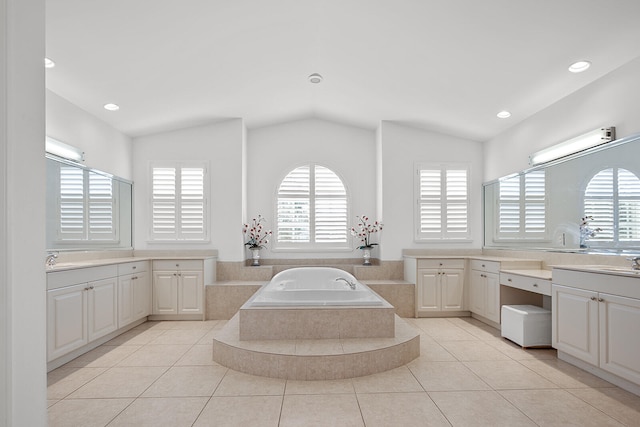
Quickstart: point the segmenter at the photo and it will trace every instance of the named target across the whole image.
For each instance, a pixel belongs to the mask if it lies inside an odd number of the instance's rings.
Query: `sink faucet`
[[[637,257],[628,258],[628,260],[632,261],[632,264],[631,269],[634,270],[640,270],[640,256],[635,256]]]
[[[351,289],[354,290],[356,289],[356,283],[348,280],[348,279],[341,277],[337,278],[336,277],[335,281],[343,281],[347,284],[348,284]]]
[[[49,253],[46,258],[46,259],[45,263],[46,267],[51,268],[56,264],[56,260],[58,256],[58,253]]]

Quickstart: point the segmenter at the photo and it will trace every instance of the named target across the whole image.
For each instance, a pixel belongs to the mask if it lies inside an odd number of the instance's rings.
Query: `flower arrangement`
[[[593,216],[586,216],[581,219],[580,228],[580,248],[586,248],[586,243],[590,238],[595,237],[598,232],[602,231],[602,229],[598,227],[594,229],[589,226],[590,221],[594,220]]]
[[[351,228],[351,235],[358,238],[361,242],[363,244],[356,249],[371,249],[379,243],[371,243],[371,234],[377,233],[383,229],[383,225],[380,221],[376,221],[370,224],[368,216],[361,215],[363,216],[357,216],[358,222],[357,226]]]
[[[263,249],[269,241],[269,237],[273,234],[271,230],[265,231],[263,228],[262,223],[266,220],[260,215],[252,220],[251,224],[244,224],[242,230],[247,239],[244,245],[249,247],[249,249]]]

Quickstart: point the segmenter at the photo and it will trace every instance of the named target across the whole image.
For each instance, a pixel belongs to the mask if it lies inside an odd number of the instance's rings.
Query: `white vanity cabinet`
[[[554,269],[552,291],[552,346],[558,349],[560,358],[564,358],[563,353],[640,386],[640,335],[638,331],[640,327],[640,277],[634,277]]]
[[[496,323],[500,323],[500,278],[499,274],[500,268],[500,263],[494,261],[474,260],[470,260],[469,304],[469,308],[472,313],[476,314]]]
[[[153,260],[152,310],[152,319],[195,319],[202,320],[204,316],[204,284],[213,281],[213,265],[211,260]]]
[[[52,273],[48,274],[47,309],[48,328],[47,335],[47,359],[50,361],[64,355],[114,331],[118,328],[117,320],[117,266],[105,266]]]
[[[124,263],[118,265],[118,327],[121,328],[149,315],[151,311],[151,284],[148,271],[149,261],[139,261],[137,262]]]
[[[419,259],[417,262],[417,286],[416,313],[418,317],[438,312],[459,312],[464,310],[464,259]]]

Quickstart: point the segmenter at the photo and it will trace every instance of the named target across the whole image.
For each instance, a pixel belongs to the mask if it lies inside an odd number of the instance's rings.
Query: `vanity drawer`
[[[490,273],[499,273],[500,269],[500,263],[494,261],[474,260],[470,260],[470,268],[474,270],[479,270]]]
[[[551,295],[551,281],[549,280],[509,273],[500,273],[500,281],[501,285],[507,286],[549,296]]]
[[[203,260],[153,260],[153,271],[168,271],[179,270],[183,271],[188,270],[203,270]]]
[[[464,269],[464,265],[465,261],[464,259],[419,259],[417,263],[417,268],[422,269],[422,268],[431,269],[438,269],[442,268],[451,269]]]
[[[148,271],[148,261],[139,261],[135,262],[130,262],[126,263],[118,264],[118,275],[123,275],[136,273],[141,272]]]
[[[55,272],[51,272],[47,274],[47,289],[51,290],[73,285],[115,277],[118,275],[116,265],[109,265],[105,266],[101,266],[84,268],[79,268],[65,271]]]

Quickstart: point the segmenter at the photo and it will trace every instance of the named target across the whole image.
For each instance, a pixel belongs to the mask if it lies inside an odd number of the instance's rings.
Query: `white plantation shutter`
[[[153,165],[151,173],[152,185],[152,205],[151,240],[187,240],[202,241],[208,238],[206,223],[207,193],[206,166],[202,164],[194,165],[175,164],[168,166]]]
[[[294,244],[299,247],[314,244],[339,246],[347,244],[348,214],[347,194],[343,182],[332,170],[320,165],[311,164],[299,167],[288,173],[279,186],[276,205],[277,227],[277,235],[276,242],[283,245]]]
[[[547,236],[546,217],[546,207],[547,203],[546,190],[546,179],[544,170],[538,170],[504,179],[499,182],[498,216],[497,233],[496,239],[543,239]]]
[[[116,239],[115,213],[115,202],[113,181],[112,178],[99,174],[93,172],[89,172],[88,205],[88,230],[89,240],[107,240],[112,241]]]
[[[59,168],[59,217],[58,238],[62,241],[104,241],[113,242],[118,240],[117,225],[117,212],[115,188],[111,177],[73,166],[61,164]]]
[[[205,220],[204,216],[205,210],[204,179],[204,168],[191,168],[183,167],[181,171],[181,192],[180,217],[181,231],[182,235],[186,240],[190,240],[194,239],[199,240],[204,238],[205,232]]]
[[[309,242],[311,238],[311,209],[310,196],[311,192],[310,175],[310,166],[302,166],[290,172],[284,179],[280,185],[278,192],[277,205],[277,241],[282,242]]]
[[[640,180],[636,175],[629,171],[624,169],[618,169],[618,210],[618,240],[621,242],[636,242],[640,241]]]
[[[610,168],[598,172],[589,182],[585,190],[584,201],[584,215],[593,217],[589,224],[592,229],[600,228],[596,235],[589,238],[589,242],[613,242],[623,246],[628,243],[640,241],[640,181],[636,175],[626,169],[616,168]]]
[[[176,195],[176,168],[170,167],[154,167],[152,171],[152,235],[157,239],[175,239],[177,236]]]
[[[80,240],[84,238],[86,231],[84,194],[84,171],[77,167],[60,165],[59,174],[60,183],[59,206],[59,239],[64,240]]]
[[[417,184],[416,188],[418,209],[417,210],[417,239],[434,239],[441,240],[470,239],[468,223],[469,196],[468,191],[468,167],[457,165],[436,165],[418,164],[417,169]]]

